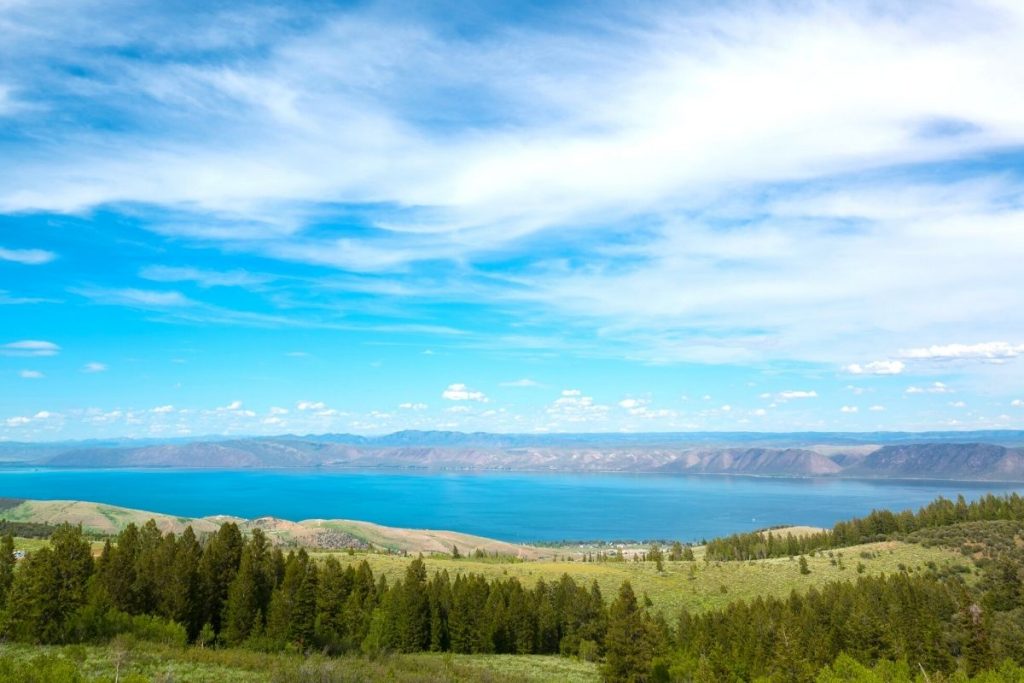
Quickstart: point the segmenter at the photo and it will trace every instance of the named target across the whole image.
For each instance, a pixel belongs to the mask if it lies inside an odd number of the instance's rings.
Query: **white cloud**
[[[326,403],[319,401],[298,401],[295,407],[300,411],[320,411],[326,409]]]
[[[489,400],[484,393],[468,388],[465,384],[459,383],[455,383],[449,385],[441,394],[443,399],[455,401],[471,401],[486,402]]]
[[[894,360],[884,360],[880,361],[875,361],[862,365],[854,363],[845,367],[846,372],[858,375],[862,374],[883,375],[897,375],[903,372],[905,365],[902,361]]]
[[[727,404],[721,406],[720,409],[723,412],[731,412],[732,410],[732,406]]]
[[[1024,400],[1020,399],[1014,399],[1011,403],[1012,408],[1013,407],[1024,407]]]
[[[133,288],[107,289],[90,288],[86,289],[72,290],[76,293],[101,304],[151,309],[183,308],[195,306],[196,302],[177,291],[167,291],[145,290]]]
[[[285,408],[281,407],[272,406],[269,410],[270,416],[281,416],[289,414],[289,410]]]
[[[911,386],[906,389],[904,393],[911,394],[921,394],[926,393],[939,394],[954,393],[954,390],[944,383],[940,381],[936,381],[929,385],[924,387],[916,386]]]
[[[950,406],[956,408],[965,408],[967,405],[965,401],[959,400],[961,401],[957,401],[951,402],[949,404]]]
[[[869,407],[869,411],[874,412],[883,412],[887,409],[884,406],[880,405],[873,405]]]
[[[0,346],[0,354],[9,356],[24,357],[38,357],[53,356],[60,352],[60,347],[53,342],[37,340],[24,340],[20,341],[12,342]]]
[[[38,249],[9,249],[0,247],[0,261],[6,261],[13,262],[25,265],[40,265],[49,263],[58,257],[55,253],[49,251]]]
[[[646,404],[647,401],[640,399],[631,398],[627,398],[618,402],[619,406],[626,409],[631,409],[640,407]],[[577,393],[572,395],[579,395],[577,391]]]
[[[506,387],[527,388],[540,386],[539,383],[534,380],[527,378],[523,378],[517,380],[502,382],[500,386]]]
[[[796,399],[818,398],[818,393],[814,390],[789,390],[780,392],[777,395],[777,400],[783,400],[781,401]]]
[[[906,358],[912,359],[944,361],[948,360],[971,359],[997,360],[1014,358],[1024,352],[1024,344],[1012,344],[1005,342],[998,341],[974,344],[956,344],[940,345],[902,350],[901,355]]]
[[[845,405],[840,408],[840,412],[845,413],[855,413],[859,412],[859,408],[856,406]]]
[[[577,423],[584,423],[589,422],[602,423],[606,421],[609,413],[609,406],[595,403],[592,397],[583,395],[580,390],[563,390],[560,397],[547,407],[546,414],[553,420],[552,427],[557,427],[560,422]]]
[[[196,208],[200,220],[179,219],[155,229],[274,257],[373,270],[438,259],[471,264],[475,255],[514,250],[526,235],[578,225],[597,231],[630,214],[695,216],[653,229],[628,245],[636,258],[581,259],[585,266],[539,264],[521,290],[525,298],[601,326],[651,359],[809,357],[835,362],[878,351],[848,330],[870,330],[879,347],[898,348],[927,327],[930,335],[981,322],[992,335],[1021,330],[1011,319],[1022,303],[1005,275],[1021,256],[1019,204],[998,200],[1017,191],[1012,178],[923,186],[891,173],[859,182],[834,181],[842,174],[963,159],[1021,146],[1024,114],[1020,9],[1015,2],[967,2],[865,7],[864,3],[819,3],[799,12],[778,3],[652,7],[621,22],[613,12],[594,32],[518,26],[513,51],[503,30],[457,41],[431,22],[409,15],[400,22],[374,9],[324,13],[317,21],[297,22],[287,9],[248,19],[246,33],[259,47],[259,59],[206,60],[202,44],[154,16],[125,17],[122,31],[176,55],[175,60],[134,61],[98,48],[116,40],[104,32],[77,30],[79,13],[68,9],[67,29],[56,33],[44,10],[19,14],[27,28],[8,36],[9,49],[32,68],[3,92],[46,92],[34,84],[48,58],[68,63],[88,59],[93,87],[65,92],[52,82],[54,99],[76,98],[83,111],[94,102],[164,135],[141,139],[131,124],[85,136],[46,128],[55,149],[15,157],[0,177],[0,209],[80,212],[115,203]],[[425,207],[372,218],[379,230],[342,238],[304,232],[318,202]],[[760,329],[764,334],[705,335],[686,324],[695,319],[715,330]],[[714,222],[741,214],[766,219],[734,222],[725,235]],[[442,131],[425,123],[423,111],[445,111]],[[857,230],[836,230],[835,221],[856,220]],[[730,279],[723,283],[718,265],[729,264]]]
[[[418,402],[405,402],[398,405],[399,409],[405,410],[418,411],[422,411],[428,409],[428,405],[424,403]]]
[[[14,416],[16,417],[6,418],[5,421],[5,425],[9,427],[17,427],[25,425],[30,423],[31,419],[27,417],[21,416]]]
[[[761,417],[767,415],[767,410],[763,408],[758,408],[753,411],[753,415]]]
[[[219,412],[231,412],[240,411],[243,405],[242,401],[239,400],[235,400],[224,406],[215,409]]]
[[[155,407],[151,409],[151,412],[155,414],[171,414],[174,410],[174,405],[164,405]]]
[[[36,379],[43,378],[44,374],[40,371],[24,369],[19,372],[19,376],[25,379]]]
[[[89,362],[84,365],[81,372],[88,373],[99,373],[104,372],[109,369],[106,364],[99,362]]]
[[[139,274],[142,278],[157,282],[193,282],[200,287],[204,288],[219,287],[241,287],[245,288],[254,287],[268,283],[275,279],[273,276],[251,273],[244,270],[220,271],[211,271],[188,267],[176,267],[157,265],[152,265],[142,269]]]

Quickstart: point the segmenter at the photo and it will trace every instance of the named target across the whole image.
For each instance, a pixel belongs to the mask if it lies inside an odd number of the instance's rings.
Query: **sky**
[[[0,439],[18,441],[99,438],[345,432],[372,434],[411,429],[511,432],[901,430],[1024,428],[1024,8],[1018,1],[566,3],[548,2],[153,2],[0,0]]]

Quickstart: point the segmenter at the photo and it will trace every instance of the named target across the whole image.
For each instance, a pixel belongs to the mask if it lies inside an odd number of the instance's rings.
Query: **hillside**
[[[977,441],[953,442],[947,438],[931,442],[907,443],[844,443],[842,438],[814,433],[814,442],[803,445],[753,445],[734,435],[737,443],[694,445],[694,438],[681,435],[645,435],[631,440],[615,435],[570,435],[553,439],[531,439],[526,436],[421,432],[405,432],[376,438],[329,435],[325,437],[281,437],[138,444],[73,444],[31,448],[22,452],[8,444],[9,466],[28,465],[64,468],[211,468],[224,469],[307,468],[465,470],[703,474],[810,477],[925,478],[959,480],[1024,481],[1024,447]],[[792,442],[808,440],[797,435],[789,435]],[[777,434],[774,441],[785,443]]]
[[[1019,481],[1024,479],[1024,450],[989,444],[974,443],[970,444],[918,444],[885,446],[867,455],[843,472],[850,476],[891,477],[955,479],[970,475],[971,479],[990,480],[1010,480]]]
[[[9,501],[10,506],[0,511],[0,517],[11,521],[55,524],[65,522],[80,524],[86,532],[107,535],[115,534],[130,523],[140,526],[152,518],[162,531],[179,533],[189,526],[198,533],[215,532],[223,522],[234,521],[246,532],[259,527],[275,544],[302,546],[321,549],[372,548],[411,553],[450,553],[455,545],[465,554],[479,549],[489,554],[499,554],[525,559],[536,559],[551,555],[553,551],[450,531],[393,528],[362,521],[317,519],[296,522],[269,517],[262,517],[249,520],[226,516],[198,518],[179,517],[163,514],[83,501],[33,500],[29,501]]]

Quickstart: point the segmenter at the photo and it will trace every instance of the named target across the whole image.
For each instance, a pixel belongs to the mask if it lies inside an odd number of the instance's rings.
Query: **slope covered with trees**
[[[105,643],[124,634],[174,647],[235,648],[263,652],[322,652],[335,655],[435,652],[471,654],[558,654],[599,662],[604,679],[614,681],[811,680],[860,666],[868,677],[888,662],[939,677],[957,673],[972,676],[997,667],[1010,671],[1024,660],[1024,590],[1018,526],[1004,524],[1021,510],[1019,497],[987,498],[972,505],[940,501],[908,516],[879,513],[842,525],[849,538],[886,533],[890,526],[915,533],[918,542],[960,544],[973,533],[991,541],[978,556],[979,579],[937,568],[835,582],[786,597],[760,597],[708,611],[659,612],[626,581],[613,595],[604,596],[597,584],[583,585],[568,576],[527,586],[515,578],[428,571],[422,559],[411,560],[400,578],[388,581],[364,561],[343,566],[334,555],[318,561],[302,550],[285,554],[258,529],[246,536],[233,522],[200,539],[188,528],[179,534],[161,532],[155,523],[128,526],[95,557],[78,527],[63,524],[52,535],[48,544],[15,563],[10,536],[0,547],[0,601],[3,605],[2,633],[8,640],[33,644]],[[660,550],[647,560],[666,562]],[[947,527],[957,533],[924,533]]]

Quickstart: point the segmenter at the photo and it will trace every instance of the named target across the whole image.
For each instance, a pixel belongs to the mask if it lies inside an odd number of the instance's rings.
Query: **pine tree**
[[[672,545],[669,555],[669,561],[681,561],[683,558],[683,546],[679,541],[675,541]]]
[[[89,543],[83,539],[81,527],[62,523],[52,534],[49,545],[30,555],[16,574],[10,593],[5,631],[16,639],[42,643],[58,643],[67,641],[69,623],[77,610],[85,604],[88,582],[93,570],[93,562]]]
[[[14,555],[14,544],[12,535],[8,533],[0,541],[0,606],[5,604],[9,592],[14,580],[14,570],[16,562]]]
[[[644,681],[650,669],[651,653],[648,633],[644,623],[644,614],[638,603],[630,583],[626,581],[621,586],[618,596],[609,609],[608,629],[605,641],[606,659],[602,672],[606,681],[630,683]]]
[[[661,547],[657,544],[652,544],[647,553],[647,560],[655,563],[657,571],[659,572],[663,571],[664,556]]]
[[[421,558],[417,558],[408,565],[403,582],[393,605],[397,611],[396,618],[397,642],[396,646],[400,651],[413,652],[429,649],[430,639],[431,612],[426,586],[426,568]]]
[[[201,587],[199,570],[202,554],[202,550],[196,538],[192,526],[188,526],[176,540],[171,533],[165,542],[164,551],[172,553],[169,557],[165,554],[162,561],[167,567],[166,578],[159,590],[162,613],[168,618],[185,626],[190,640],[195,639],[203,625],[203,611],[201,603]]]
[[[233,523],[224,523],[215,535],[206,542],[199,566],[199,574],[202,612],[201,622],[211,624],[215,632],[220,633],[222,629],[222,617],[229,590],[239,567],[242,550],[244,544],[241,533],[237,525]]]
[[[238,570],[230,586],[224,610],[223,627],[225,640],[231,644],[239,644],[256,631],[261,630],[262,618],[267,612],[270,599],[271,580],[269,576],[270,566],[268,548],[265,535],[257,528],[243,550]]]

